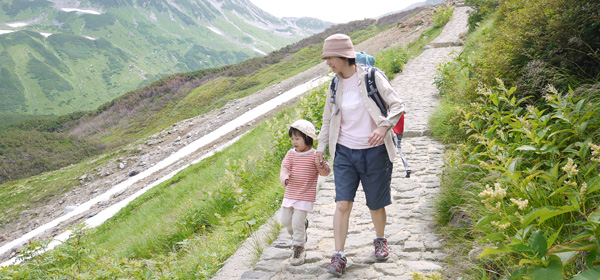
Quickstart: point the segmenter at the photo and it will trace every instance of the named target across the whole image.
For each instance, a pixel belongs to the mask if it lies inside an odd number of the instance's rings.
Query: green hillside
[[[0,29],[11,33],[0,34],[0,116],[7,114],[40,115],[63,115],[71,112],[91,110],[129,91],[146,85],[168,75],[238,63],[253,57],[258,57],[325,29],[329,24],[313,19],[306,19],[290,22],[277,19],[263,12],[245,0],[227,0],[218,8],[208,2],[183,0],[169,2],[157,1],[83,1],[76,6],[45,1],[18,1],[2,0],[0,4]],[[9,118],[0,118],[0,124],[6,124]]]

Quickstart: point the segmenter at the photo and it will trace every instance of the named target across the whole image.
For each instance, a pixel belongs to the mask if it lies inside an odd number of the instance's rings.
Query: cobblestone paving
[[[347,269],[341,278],[350,279],[412,279],[410,274],[416,271],[426,273],[443,269],[443,261],[445,257],[441,250],[443,243],[435,233],[434,200],[439,190],[440,180],[438,176],[441,171],[444,146],[430,137],[427,122],[434,109],[439,103],[439,95],[433,83],[437,66],[463,50],[459,45],[459,35],[466,31],[466,22],[468,7],[457,7],[452,18],[440,36],[420,55],[409,62],[402,73],[392,80],[392,84],[406,102],[407,110],[405,117],[405,137],[402,141],[402,149],[412,171],[411,178],[405,178],[405,172],[399,156],[394,164],[392,183],[393,204],[385,208],[388,214],[386,232],[391,251],[390,257],[387,261],[379,262],[374,259],[373,239],[375,234],[368,209],[365,204],[364,193],[359,191],[353,207],[345,250],[348,261]],[[289,260],[291,254],[289,233],[284,229],[273,243],[264,249],[262,255],[253,265],[232,260],[227,263],[214,279],[324,279],[337,278],[326,271],[333,249],[333,216],[335,208],[334,195],[334,176],[330,176],[321,181],[314,210],[308,217],[309,221],[306,263],[300,266],[291,266]],[[248,258],[250,254],[239,252],[238,258]],[[278,221],[278,214],[272,219]]]

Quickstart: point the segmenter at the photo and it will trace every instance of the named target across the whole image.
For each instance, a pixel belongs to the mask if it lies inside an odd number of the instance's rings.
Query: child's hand
[[[288,184],[289,179],[286,179],[285,182],[285,186],[289,185]]]

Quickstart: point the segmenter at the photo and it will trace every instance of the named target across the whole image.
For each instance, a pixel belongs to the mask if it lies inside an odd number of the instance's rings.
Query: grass
[[[102,275],[114,273],[116,268],[128,270],[116,273],[130,277],[139,273],[150,273],[170,279],[205,279],[215,273],[229,256],[234,253],[245,240],[279,208],[283,190],[279,184],[279,163],[268,158],[273,136],[264,122],[231,146],[202,161],[187,168],[169,180],[160,184],[135,200],[98,228],[82,233],[82,247],[90,257],[98,261],[92,268],[85,266],[87,273]],[[279,226],[274,224],[268,228],[266,237],[251,237],[258,243],[271,243]],[[63,252],[59,248],[47,254],[47,259],[56,261]],[[12,276],[31,273],[32,269],[12,271]],[[253,249],[260,255],[260,245]],[[63,271],[58,274],[64,276],[70,273]],[[46,267],[38,266],[40,270]]]
[[[123,251],[125,255],[129,255],[133,252],[152,252],[158,249],[167,250],[171,248],[164,248],[164,237],[175,235],[178,221],[177,217],[185,216],[189,210],[199,206],[210,197],[212,201],[220,198],[223,203],[229,202],[222,196],[228,195],[218,189],[230,186],[222,182],[228,171],[227,167],[232,162],[250,157],[262,157],[262,151],[267,150],[269,143],[267,136],[270,134],[265,130],[265,126],[261,125],[229,148],[197,164],[190,166],[167,181],[155,187],[129,205],[109,222],[99,228],[99,239],[106,249]],[[141,240],[139,236],[146,236],[150,234],[155,237]],[[202,208],[206,211],[211,208]],[[132,254],[140,257],[140,254]],[[124,246],[123,240],[127,241]]]
[[[4,211],[0,211],[0,224],[7,223],[18,217],[20,212],[31,209],[37,205],[46,203],[50,199],[58,197],[71,190],[80,186],[80,178],[83,174],[87,174],[95,176],[101,176],[101,174],[89,172],[106,164],[110,161],[132,152],[124,149],[119,151],[95,157],[96,158],[78,164],[69,166],[53,171],[23,179],[9,182],[4,184],[0,188],[0,204]]]

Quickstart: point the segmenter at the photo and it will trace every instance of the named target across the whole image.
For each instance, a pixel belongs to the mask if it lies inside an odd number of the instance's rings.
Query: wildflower
[[[509,225],[510,227],[510,222],[508,222],[504,224],[497,226],[502,230],[504,230],[508,228]]]
[[[591,160],[596,162],[600,162],[600,145],[597,145],[590,142],[588,145],[592,150],[592,156],[593,156]]]
[[[510,226],[510,222],[505,222],[507,223],[502,224],[498,221],[492,221],[491,224],[497,227],[501,230],[504,230]]]
[[[555,95],[558,95],[558,90],[552,85],[548,85],[546,89],[546,90]]]
[[[523,210],[527,207],[528,203],[528,201],[527,199],[523,200],[519,198],[519,199],[510,198],[511,202],[517,205],[517,206],[519,210]]]
[[[506,190],[501,188],[501,185],[498,183],[494,183],[495,189],[493,189],[488,185],[486,185],[485,189],[481,192],[479,193],[479,197],[483,198],[482,202],[484,203],[486,208],[491,211],[494,212],[499,213],[502,205],[503,204],[499,201],[497,202],[495,206],[491,205],[490,202],[494,200],[501,200],[506,197]]]
[[[579,185],[575,182],[569,181],[570,180],[565,180],[564,182],[565,184],[573,187],[577,187]]]
[[[577,170],[577,164],[574,164],[574,162],[572,158],[568,158],[568,162],[567,163],[562,169],[566,172],[571,176],[574,176],[578,174],[579,170]]]
[[[535,115],[535,107],[532,105],[528,105],[527,104],[526,109],[530,114]]]
[[[501,202],[497,202],[495,206],[490,205],[492,204],[486,203],[485,202],[485,207],[492,212],[500,214],[501,206],[502,206]]]
[[[478,196],[482,198],[484,198],[493,197],[494,193],[493,189],[488,185],[487,184],[485,190],[482,191]]]
[[[497,133],[499,136],[499,138],[504,140],[506,139],[504,131],[502,129],[498,129],[497,132]]]
[[[495,182],[494,187],[495,185],[494,196],[497,199],[502,199],[506,197],[506,189],[502,189],[500,184]]]
[[[518,211],[513,214],[518,218],[520,219],[518,220],[522,223],[524,220],[524,218]]]
[[[580,191],[580,197],[582,197],[586,194],[587,190],[587,183],[586,182],[582,183],[582,185]]]

